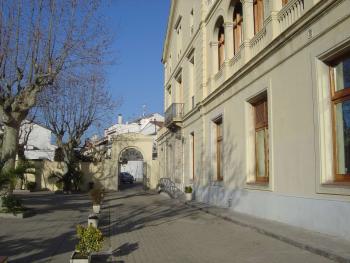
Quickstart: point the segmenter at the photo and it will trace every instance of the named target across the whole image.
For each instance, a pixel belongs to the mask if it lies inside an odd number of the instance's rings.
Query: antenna
[[[144,105],[142,105],[143,110],[142,117],[145,117],[146,116],[147,106],[145,103]]]

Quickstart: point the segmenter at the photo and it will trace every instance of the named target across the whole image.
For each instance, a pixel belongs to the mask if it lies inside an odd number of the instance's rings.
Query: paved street
[[[102,228],[107,237],[104,247],[106,253],[95,262],[148,262],[249,262],[303,262],[314,263],[332,262],[327,259],[258,233],[250,228],[240,226],[217,217],[189,207],[165,196],[143,192],[141,186],[132,186],[131,188],[115,193],[108,194],[103,211],[104,220]],[[0,219],[0,254],[10,256],[11,262],[67,262],[75,244],[75,224],[80,223],[85,223],[90,208],[90,204],[87,195],[72,195],[68,196],[43,193],[33,193],[25,196],[25,203],[36,210],[36,216],[21,220]]]
[[[183,204],[161,195],[152,195],[142,192],[138,187],[110,195],[109,205],[105,208],[111,210],[111,247],[114,261],[135,262],[139,263],[144,262],[234,262],[264,262],[268,263],[295,262],[306,262],[311,263],[334,262],[327,259],[258,233],[250,228],[242,227],[209,214],[187,207]]]
[[[76,232],[75,227],[78,223],[82,224],[86,224],[87,220],[87,216],[91,207],[91,203],[87,195],[74,194],[72,195],[57,195],[46,192],[39,192],[21,195],[26,206],[35,210],[36,215],[23,219],[4,219],[0,218],[0,255],[5,255],[10,257],[10,262],[22,263],[39,262],[68,262],[76,243],[75,234]]]

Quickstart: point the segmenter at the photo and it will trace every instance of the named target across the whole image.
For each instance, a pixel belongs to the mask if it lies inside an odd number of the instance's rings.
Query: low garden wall
[[[80,162],[79,165],[83,174],[83,181],[80,187],[82,191],[89,190],[89,182],[93,182],[96,186],[105,188],[109,190],[117,190],[117,181],[114,170],[110,161],[108,160],[104,162],[93,163],[91,162]],[[28,181],[36,182],[36,190],[46,189],[52,191],[58,190],[53,180],[48,179],[50,175],[55,172],[63,172],[63,163],[59,162],[54,162],[47,160],[39,160],[37,161],[31,161],[35,167],[35,174],[27,174],[26,176]]]

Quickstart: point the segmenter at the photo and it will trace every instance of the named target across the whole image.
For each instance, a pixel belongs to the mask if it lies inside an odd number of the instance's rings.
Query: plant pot
[[[97,215],[95,214],[91,214],[90,216],[89,214],[88,221],[88,226],[92,225],[92,226],[96,228],[98,227],[98,223],[99,219]]]
[[[91,259],[91,256],[89,256],[86,258],[82,257],[77,251],[74,251],[71,256],[70,263],[90,263]]]
[[[100,212],[100,204],[93,204],[93,211],[95,214],[99,214]]]
[[[192,193],[185,193],[186,201],[192,201]]]

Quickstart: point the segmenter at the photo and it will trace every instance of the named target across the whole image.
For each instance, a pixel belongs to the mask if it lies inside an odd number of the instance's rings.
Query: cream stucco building
[[[304,228],[350,239],[350,102],[350,35],[350,0],[172,0],[162,59],[165,77],[164,92],[165,126],[158,136],[159,157],[161,178],[170,178],[181,190],[191,183],[194,187],[196,200],[230,208],[236,211],[267,219],[279,221]]]

